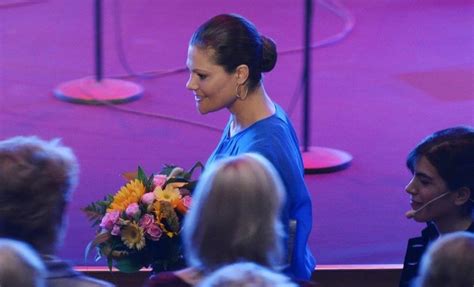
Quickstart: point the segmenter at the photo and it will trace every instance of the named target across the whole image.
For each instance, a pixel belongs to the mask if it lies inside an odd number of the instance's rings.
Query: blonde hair
[[[258,154],[247,153],[217,161],[208,168],[201,177],[194,193],[194,199],[190,212],[185,219],[183,236],[186,258],[189,265],[205,272],[210,272],[224,265],[240,261],[249,261],[275,269],[281,267],[283,256],[282,242],[283,238],[282,226],[279,218],[285,198],[284,186],[277,172],[270,162]]]

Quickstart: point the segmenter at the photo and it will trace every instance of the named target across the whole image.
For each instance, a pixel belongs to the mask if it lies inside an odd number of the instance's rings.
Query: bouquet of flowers
[[[86,258],[91,249],[96,248],[97,252],[96,261],[103,257],[107,258],[107,262],[110,270],[114,266],[123,272],[135,272],[144,267],[150,267],[156,272],[168,270],[175,270],[184,266],[184,260],[180,236],[183,220],[190,206],[192,193],[197,181],[192,179],[193,171],[197,168],[204,168],[199,161],[188,172],[177,166],[165,165],[160,174],[147,176],[143,169],[139,167],[137,173],[127,173],[123,176],[129,181],[114,195],[109,195],[103,200],[94,202],[82,209],[93,223],[93,226],[99,226],[96,237],[89,243],[86,249]]]

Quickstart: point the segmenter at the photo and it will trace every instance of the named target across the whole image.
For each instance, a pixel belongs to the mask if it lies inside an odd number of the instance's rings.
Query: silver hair
[[[414,286],[421,287],[462,286],[474,286],[474,234],[467,232],[454,232],[442,236],[429,247],[422,259],[420,269],[420,276],[417,278]]]
[[[254,263],[248,262],[242,262],[240,263],[234,263],[219,269],[212,273],[197,285],[199,287],[298,287],[296,283],[292,282],[290,278],[284,275]]]
[[[252,153],[244,154],[219,160],[207,168],[201,177],[195,190],[191,209],[185,220],[183,236],[186,258],[189,265],[207,273],[227,264],[241,261],[250,261],[276,270],[282,266],[283,254],[283,231],[280,217],[285,198],[284,186],[277,172],[270,162],[260,155]]]

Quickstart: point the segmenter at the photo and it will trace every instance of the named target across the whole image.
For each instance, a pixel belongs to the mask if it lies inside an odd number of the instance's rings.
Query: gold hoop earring
[[[243,85],[238,85],[236,88],[236,97],[240,100],[245,100],[247,98],[249,89],[247,85],[245,92],[245,94],[243,97],[239,92],[239,86],[245,86]]]

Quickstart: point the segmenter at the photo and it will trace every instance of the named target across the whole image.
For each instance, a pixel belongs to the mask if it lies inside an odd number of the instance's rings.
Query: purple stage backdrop
[[[354,156],[351,168],[337,173],[306,176],[313,202],[314,225],[310,238],[310,246],[320,264],[369,264],[402,262],[407,238],[416,235],[423,226],[405,219],[404,213],[409,207],[409,199],[403,188],[411,176],[404,166],[406,154],[422,137],[436,130],[460,124],[474,124],[473,50],[474,6],[469,0],[429,0],[419,1],[397,0],[361,0],[315,1],[314,40],[319,41],[338,34],[354,24],[352,32],[336,43],[313,50],[311,135],[312,144],[346,150]],[[51,92],[59,83],[94,74],[92,0],[9,1],[0,1],[0,138],[22,135],[36,135],[47,139],[59,137],[76,151],[81,165],[81,180],[69,209],[69,227],[61,255],[83,266],[84,248],[95,233],[80,209],[90,202],[117,191],[123,182],[120,174],[141,165],[149,172],[159,170],[162,164],[171,163],[187,167],[197,160],[206,161],[220,137],[219,131],[177,121],[169,118],[184,119],[222,129],[228,117],[226,110],[202,117],[196,110],[193,97],[185,88],[187,71],[150,78],[136,77],[127,78],[144,86],[145,94],[140,100],[116,107],[169,117],[139,115],[110,107],[73,104],[57,100]],[[264,78],[268,94],[288,112],[299,86],[302,57],[304,1],[288,0],[181,0],[167,1],[149,0],[119,1],[105,0],[104,5],[104,64],[106,77],[120,77],[129,75],[119,58],[121,45],[128,63],[135,73],[151,71],[153,75],[185,66],[188,39],[196,27],[211,16],[221,13],[238,13],[253,21],[262,33],[274,39],[281,53],[276,68]],[[301,138],[301,97],[290,115]],[[106,264],[89,260],[87,264]]]

